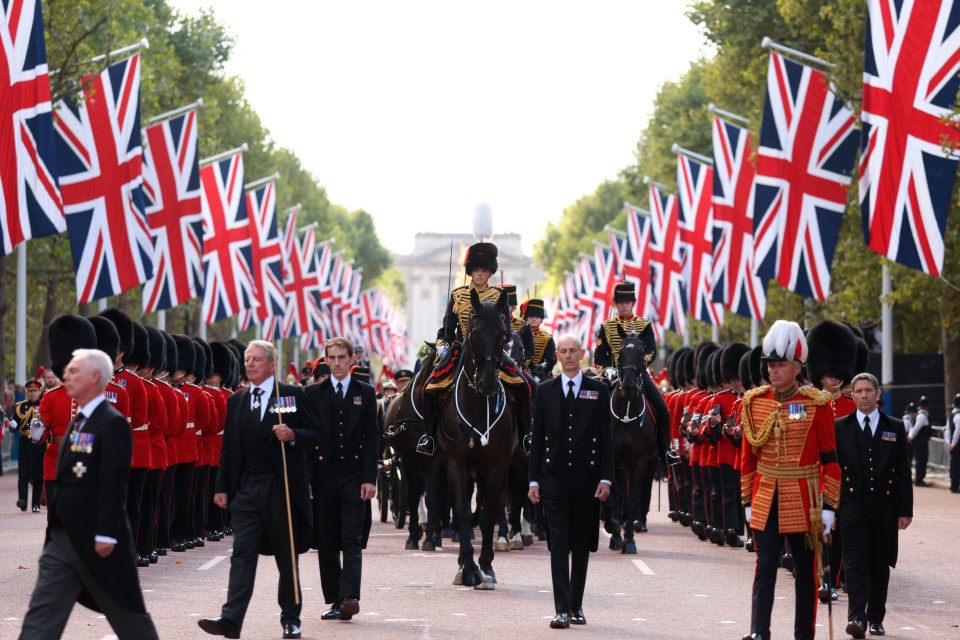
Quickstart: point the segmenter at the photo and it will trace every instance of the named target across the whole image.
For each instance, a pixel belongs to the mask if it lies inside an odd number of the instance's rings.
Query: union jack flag
[[[0,5],[0,94],[3,98],[0,110],[0,203],[0,256],[9,254],[22,241],[57,234],[67,229],[57,179],[51,98],[40,0],[11,0]]]
[[[619,263],[626,281],[631,281],[636,284],[637,298],[636,313],[648,319],[657,316],[652,306],[651,283],[651,263],[650,213],[626,202],[627,221],[626,237],[622,242],[618,242]]]
[[[374,289],[361,292],[360,299],[360,324],[362,332],[362,342],[369,353],[382,354],[385,348],[385,343],[383,339],[381,315],[381,299],[382,295],[378,290]]]
[[[597,244],[595,245],[593,265],[596,282],[592,292],[596,313],[597,322],[601,323],[612,315],[615,310],[613,299],[614,290],[617,283],[616,258],[614,253]]]
[[[870,249],[892,260],[937,277],[941,274],[945,250],[943,239],[958,166],[958,155],[944,153],[945,141],[956,147],[960,141],[960,134],[943,120],[951,114],[960,86],[960,21],[960,3],[945,0],[892,2],[868,0],[864,75],[859,190],[864,237]]]
[[[144,283],[143,308],[146,313],[175,307],[201,294],[203,284],[202,257],[203,222],[200,187],[197,139],[197,112],[192,110],[184,114],[151,126],[143,131],[147,141],[143,162],[143,190],[148,224],[152,233],[155,276]]]
[[[846,202],[847,190],[856,152],[855,116],[831,90],[825,74],[771,52],[754,194],[754,237],[756,274],[764,279],[776,279],[782,286],[803,296],[825,301],[829,293],[830,272]]]
[[[678,156],[677,172],[681,243],[686,247],[684,270],[688,295],[687,306],[693,318],[721,327],[723,323],[723,308],[713,301],[711,278],[713,267],[712,261],[714,233],[712,203],[713,171],[711,167],[680,152]]]
[[[134,55],[127,59],[111,65],[96,77],[86,76],[83,102],[63,101],[57,104],[55,123],[60,184],[77,281],[78,303],[83,304],[134,288],[153,276],[153,245],[144,210],[139,96],[140,90],[140,56]]]
[[[585,258],[581,258],[580,262],[574,273],[573,279],[576,293],[576,308],[578,312],[573,330],[580,336],[585,348],[592,349],[594,345],[595,332],[604,319],[598,317],[594,296],[597,280],[595,266],[592,260]]]
[[[766,296],[766,284],[754,274],[753,223],[751,201],[756,170],[751,160],[753,134],[748,130],[715,116],[713,124],[713,208],[715,235],[713,273],[713,301],[724,303],[729,310],[745,317],[762,320],[765,312]]]
[[[297,239],[295,228],[296,222],[296,212],[292,212],[287,223],[285,241],[292,250],[286,271],[285,287],[286,295],[283,335],[287,337],[300,336],[312,336],[320,329],[319,312],[319,282],[316,271],[315,229],[311,227],[304,232],[301,238]]]
[[[244,174],[242,153],[238,152],[200,168],[204,225],[203,256],[205,275],[203,303],[203,320],[208,325],[239,313],[242,309],[253,309],[256,305],[256,289],[252,261],[252,243],[249,218],[243,186]]]
[[[652,291],[656,313],[653,320],[665,329],[671,330],[680,336],[684,335],[686,306],[688,298],[683,270],[684,254],[680,241],[679,214],[677,200],[674,195],[662,193],[658,187],[652,184],[649,188],[651,219],[651,241]]]
[[[253,313],[257,322],[262,323],[269,317],[282,317],[284,310],[284,266],[285,258],[278,229],[276,205],[276,185],[272,181],[246,193],[247,208],[250,218],[251,251],[257,303]]]

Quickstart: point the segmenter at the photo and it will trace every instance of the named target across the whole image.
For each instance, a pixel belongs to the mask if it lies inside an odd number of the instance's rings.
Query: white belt
[[[195,422],[187,422],[186,424],[186,428],[191,429],[195,428]]]
[[[149,426],[148,424],[145,424],[140,427],[134,428],[133,427],[132,431],[144,431],[148,430]]]
[[[218,435],[223,435],[224,433],[224,431],[222,430],[216,434],[216,435],[220,436]]]
[[[203,434],[202,430],[197,430],[196,433],[197,436],[203,435]]]

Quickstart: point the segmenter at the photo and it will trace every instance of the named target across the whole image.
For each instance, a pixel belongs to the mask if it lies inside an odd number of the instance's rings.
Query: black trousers
[[[148,471],[141,502],[141,513],[139,529],[137,533],[137,555],[144,556],[149,554],[155,549],[157,516],[162,481],[163,469],[150,469]]]
[[[218,466],[210,465],[207,486],[207,495],[205,499],[207,510],[207,516],[204,527],[206,531],[215,532],[222,532],[224,529],[224,510],[212,503],[215,493],[215,489]]]
[[[368,507],[360,498],[361,472],[359,464],[333,462],[326,466],[317,465],[314,470],[313,485],[314,528],[323,596],[326,604],[335,604],[346,598],[360,599],[361,587],[364,518]]]
[[[210,465],[203,465],[196,468],[195,475],[193,493],[193,508],[192,525],[191,532],[194,539],[199,538],[204,536],[208,510],[208,485]]]
[[[706,523],[707,519],[705,494],[705,490],[701,465],[697,462],[692,462],[690,466],[692,481],[691,499],[692,503],[692,513],[695,521]]]
[[[857,500],[845,499],[839,511],[840,526],[843,532],[843,560],[848,600],[848,620],[865,622],[871,624],[883,622],[890,574],[889,559],[892,546],[896,541],[898,521],[895,508],[891,505],[882,505],[877,499]]]
[[[221,615],[241,628],[253,593],[262,536],[266,535],[271,545],[279,574],[278,591],[278,601],[281,611],[280,624],[300,624],[301,604],[295,604],[298,598],[302,604],[299,579],[294,592],[294,580],[283,484],[273,473],[263,474],[246,474],[241,477],[236,493],[228,505],[233,523],[234,535],[229,578],[227,602],[223,605]]]
[[[702,466],[701,469],[703,473],[705,482],[705,496],[708,506],[708,518],[707,522],[713,527],[722,531],[724,527],[723,494],[723,489],[720,469],[719,466]]]
[[[141,503],[145,484],[148,473],[148,467],[138,467],[136,468],[131,468],[128,480],[128,488],[126,502],[126,506],[131,526],[131,530],[136,537],[138,535],[141,517]]]
[[[734,530],[738,535],[743,533],[743,527],[741,519],[740,486],[740,473],[731,466],[726,464],[720,464],[719,471],[722,500],[723,526],[726,531]]]
[[[675,467],[678,473],[679,501],[679,510],[684,513],[692,514],[692,498],[693,484],[689,457],[681,457],[681,463]]]
[[[805,534],[779,534],[778,501],[776,495],[764,530],[753,529],[753,535],[756,552],[756,566],[752,593],[751,632],[758,634],[765,640],[771,639],[770,626],[775,593],[775,587],[781,552],[785,540],[789,542],[794,557],[796,574],[795,589],[794,640],[811,640],[815,637],[817,579],[813,552],[806,545]]]
[[[161,482],[161,487],[157,514],[157,527],[156,548],[170,548],[172,545],[171,530],[172,526],[172,498],[175,475],[176,475],[176,465],[171,465],[163,470]]]
[[[35,443],[28,437],[20,436],[19,441],[18,464],[18,499],[27,502],[28,490],[32,485],[33,493],[32,506],[39,507],[42,490],[43,474],[43,464],[46,448],[46,443]]]
[[[22,627],[20,638],[24,640],[41,640],[61,638],[75,604],[83,590],[87,591],[97,603],[118,638],[136,638],[146,640],[154,640],[159,638],[150,615],[125,609],[108,594],[100,583],[90,572],[77,554],[66,532],[57,525],[49,530],[49,538],[40,557],[38,577]]]
[[[929,437],[921,437],[915,439],[913,442],[915,461],[915,482],[920,484],[925,478],[929,456]]]
[[[184,462],[176,465],[171,501],[172,517],[170,534],[173,544],[184,542],[190,537],[190,517],[192,513],[192,490],[195,462]]]
[[[593,481],[597,473],[574,469],[559,473],[545,472],[541,479],[540,493],[549,535],[552,583],[556,613],[574,612],[582,608],[591,543],[591,535],[596,535],[599,504],[594,497],[598,480]]]
[[[950,487],[951,491],[956,492],[960,491],[960,444],[950,452]]]

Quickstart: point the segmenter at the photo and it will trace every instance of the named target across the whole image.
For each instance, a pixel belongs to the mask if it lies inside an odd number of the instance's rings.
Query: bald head
[[[556,350],[558,361],[560,362],[563,373],[569,377],[575,377],[580,370],[580,363],[584,356],[584,351],[582,342],[577,335],[570,333],[565,333],[558,337]]]

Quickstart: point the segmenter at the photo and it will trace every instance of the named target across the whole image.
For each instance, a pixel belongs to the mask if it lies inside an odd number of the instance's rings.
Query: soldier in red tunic
[[[206,381],[205,390],[210,392],[216,408],[217,419],[211,430],[211,458],[210,476],[208,480],[208,494],[206,500],[208,508],[208,517],[205,524],[207,540],[213,541],[222,539],[224,535],[224,510],[213,504],[213,500],[216,478],[222,446],[223,433],[225,425],[227,400],[233,392],[229,390],[237,384],[236,373],[239,367],[232,350],[222,342],[210,342],[213,366],[213,373]]]
[[[742,497],[747,520],[753,527],[757,558],[752,597],[751,632],[743,640],[770,640],[770,625],[779,555],[785,539],[790,542],[796,569],[795,592],[796,597],[794,635],[797,640],[813,640],[815,633],[817,576],[821,537],[831,528],[839,499],[840,479],[832,410],[829,395],[812,387],[799,387],[796,380],[807,357],[807,344],[801,328],[795,322],[777,320],[763,339],[763,352],[770,384],[752,390],[743,397]]]
[[[145,365],[139,367],[138,373],[143,376],[143,382],[148,400],[149,429],[151,453],[150,464],[141,502],[140,530],[136,533],[138,561],[142,566],[140,559],[146,559],[148,564],[159,561],[156,546],[157,519],[158,515],[163,473],[166,466],[166,447],[165,438],[169,418],[166,403],[160,389],[161,381],[153,379],[156,374],[163,371],[166,365],[166,344],[160,331],[152,327],[144,327],[148,349],[148,359]]]
[[[171,527],[172,551],[183,552],[194,547],[194,538],[190,536],[192,509],[192,493],[195,469],[198,459],[198,448],[196,432],[197,424],[197,409],[201,402],[199,388],[192,384],[197,356],[197,347],[189,336],[174,333],[173,338],[176,344],[178,355],[177,369],[171,381],[182,394],[178,397],[184,428],[175,439],[177,454],[177,463],[171,499]],[[201,404],[206,410],[206,402]]]

